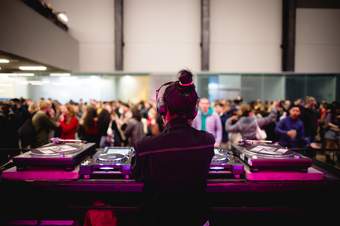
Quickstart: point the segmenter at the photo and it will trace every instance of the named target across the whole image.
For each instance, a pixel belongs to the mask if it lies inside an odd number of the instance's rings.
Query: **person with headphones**
[[[162,116],[165,123],[165,128],[159,136],[151,137],[146,137],[136,144],[135,149],[135,155],[132,160],[132,174],[136,179],[144,182],[144,200],[142,208],[143,223],[146,225],[184,225],[188,226],[192,225],[203,226],[207,222],[208,216],[208,207],[206,199],[206,195],[207,179],[211,160],[214,154],[214,148],[215,138],[211,134],[204,131],[199,131],[191,126],[192,120],[196,117],[197,113],[198,96],[195,90],[195,86],[192,79],[192,73],[187,70],[181,70],[178,74],[180,80],[163,84],[156,92],[157,110]]]

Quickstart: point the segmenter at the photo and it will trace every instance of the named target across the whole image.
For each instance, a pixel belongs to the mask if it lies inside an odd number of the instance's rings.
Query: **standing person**
[[[100,138],[97,120],[97,112],[96,108],[90,105],[86,109],[86,111],[83,116],[83,119],[81,119],[80,125],[78,129],[78,134],[80,138],[81,139],[90,142],[96,143],[96,147],[99,147]]]
[[[278,134],[279,140],[280,145],[290,148],[299,148],[306,147],[306,143],[304,131],[304,127],[303,123],[299,118],[301,113],[300,106],[294,105],[292,105],[289,110],[289,117],[285,117],[284,119],[280,120],[278,124],[276,125],[275,132]]]
[[[228,102],[221,101],[217,101],[215,104],[215,111],[219,116],[221,121],[222,127],[222,132],[221,147],[223,148],[227,148],[228,146],[228,137],[229,135],[227,131],[224,127],[225,124],[229,117],[231,117],[231,115],[230,106]]]
[[[320,113],[317,109],[317,103],[314,97],[306,97],[305,105],[301,108],[302,112],[301,113],[301,117],[300,117],[304,125],[305,135],[309,142],[314,142],[317,134],[317,129],[318,129]]]
[[[256,118],[252,109],[249,104],[241,104],[238,114],[242,116],[239,119],[239,115],[235,115],[229,118],[226,122],[225,126],[227,131],[230,132],[237,132],[241,134],[243,140],[244,139],[252,140],[256,140],[258,139],[256,135],[258,127],[260,128],[276,120],[276,109],[273,109],[270,114],[266,117],[262,118]],[[233,123],[236,119],[238,121],[237,122],[233,124]],[[276,102],[274,105],[276,106]]]
[[[127,145],[131,146],[135,146],[138,141],[139,141],[145,136],[143,123],[141,121],[142,117],[140,112],[137,107],[133,107],[131,111],[132,115],[132,118],[128,119],[126,126],[124,130],[124,134],[126,139],[127,139]]]
[[[58,129],[59,125],[60,124],[56,122],[53,117],[54,116],[52,112],[53,112],[51,103],[47,101],[43,100],[39,102],[39,108],[40,110],[35,114],[34,115],[32,119],[32,123],[35,129],[36,133],[36,140],[34,145],[32,146],[37,147],[47,144],[48,142],[49,144],[49,139],[51,135],[51,132]]]
[[[33,102],[31,103],[30,103],[28,107],[29,117],[18,130],[19,140],[21,150],[22,149],[28,149],[34,146],[36,139],[36,132],[32,122],[32,119],[33,117],[39,109],[38,104]]]
[[[163,121],[161,117],[157,112],[156,108],[153,107],[149,109],[148,113],[148,117],[146,122],[147,124],[147,135],[150,136],[154,136],[159,135],[159,134],[163,129]]]
[[[324,137],[325,139],[325,143],[324,148],[327,149],[340,149],[340,104],[336,102],[335,102],[331,105],[331,109],[330,111],[327,115],[325,121],[325,133]]]
[[[73,105],[69,104],[64,105],[66,106],[61,106],[61,114],[59,122],[60,124],[60,138],[65,139],[75,139],[78,126],[78,120],[75,113]]]
[[[214,153],[214,146],[215,140],[212,134],[192,128],[191,123],[197,113],[197,103],[198,97],[192,79],[192,72],[185,70],[179,71],[179,81],[166,83],[161,86],[157,91],[157,110],[162,116],[165,122],[165,128],[158,136],[150,137],[146,137],[135,146],[136,153],[132,163],[132,171],[135,178],[144,181],[144,205],[143,207],[144,225],[155,225],[159,226],[170,225],[202,226],[207,221],[207,212],[206,193],[207,179],[210,163]]]
[[[104,106],[104,108],[102,108],[98,115],[98,122],[97,120],[99,133],[100,141],[100,147],[103,148],[109,145],[113,145],[109,143],[112,142],[108,139],[108,135],[107,132],[110,125],[111,120],[111,116],[112,108],[110,104],[109,103],[105,103]]]
[[[10,104],[6,102],[7,103],[1,103],[0,101],[0,165],[3,163],[7,162],[11,157],[9,156],[14,156],[18,154],[17,152],[18,148],[18,137],[16,128],[17,124],[17,123],[14,112],[13,111]]]
[[[197,129],[211,133],[214,136],[215,140],[215,147],[216,147],[220,146],[222,139],[222,124],[220,118],[213,110],[210,106],[210,101],[206,98],[201,98],[199,102],[199,111],[196,117],[193,121],[192,126]]]

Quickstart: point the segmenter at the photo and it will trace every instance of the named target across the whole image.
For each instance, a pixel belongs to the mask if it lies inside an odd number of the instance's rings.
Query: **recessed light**
[[[69,73],[50,73],[50,76],[57,77],[67,77],[72,75]]]
[[[10,61],[9,60],[4,58],[0,58],[0,63],[5,64],[9,63]]]
[[[58,12],[60,13],[57,13],[57,18],[63,22],[66,23],[68,22],[68,18],[66,14],[67,13],[62,12]]]
[[[48,68],[45,66],[19,66],[19,69],[25,71],[44,71]]]

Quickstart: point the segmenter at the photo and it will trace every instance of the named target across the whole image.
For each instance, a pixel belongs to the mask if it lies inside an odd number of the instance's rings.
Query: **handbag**
[[[260,128],[258,124],[256,119],[255,118],[256,128],[256,139],[259,140],[265,140],[267,137],[267,135],[265,131]]]

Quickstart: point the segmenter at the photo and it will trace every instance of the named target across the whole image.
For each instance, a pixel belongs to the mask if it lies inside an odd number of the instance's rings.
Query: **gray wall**
[[[66,32],[18,0],[0,0],[0,50],[14,54],[56,67],[68,70],[77,71],[79,67],[78,62],[79,55],[78,46],[78,42]]]
[[[296,52],[295,63],[296,67],[294,71],[299,72],[333,73],[340,73],[340,66],[339,62],[340,56],[340,9],[298,9],[297,12],[296,39]]]
[[[79,72],[114,72],[114,0],[49,0],[49,2],[56,11],[63,11],[67,14],[69,21],[68,23],[70,35],[77,39],[79,43]]]

